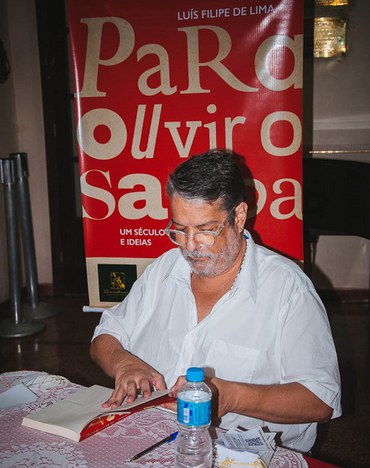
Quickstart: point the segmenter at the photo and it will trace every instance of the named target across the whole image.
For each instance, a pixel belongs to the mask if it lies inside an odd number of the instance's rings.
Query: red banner
[[[190,156],[215,147],[230,149],[244,157],[251,172],[245,179],[250,193],[249,226],[257,241],[295,259],[303,259],[301,192],[302,132],[303,0],[245,1],[189,0],[178,2],[165,0],[133,2],[118,0],[69,0],[68,5],[76,96],[76,107],[86,254],[88,267],[90,299],[95,305],[111,301],[92,289],[101,289],[98,265],[111,264],[138,264],[138,274],[154,258],[173,246],[163,233],[170,216],[165,186],[169,171]]]

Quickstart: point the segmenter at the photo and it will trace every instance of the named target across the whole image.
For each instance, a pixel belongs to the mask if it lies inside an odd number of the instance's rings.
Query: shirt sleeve
[[[336,351],[326,310],[313,287],[298,291],[286,306],[282,318],[284,322],[282,329],[281,344],[282,351],[281,360],[282,383],[297,382],[305,386],[329,406],[333,409],[333,418],[341,416],[341,404],[340,377]]]
[[[132,287],[129,293],[122,302],[103,312],[99,323],[94,332],[92,340],[98,336],[104,334],[110,335],[116,338],[121,344],[125,350],[130,351],[130,337],[140,315],[142,308],[143,298],[145,287],[147,274],[145,269],[143,274],[139,277]]]

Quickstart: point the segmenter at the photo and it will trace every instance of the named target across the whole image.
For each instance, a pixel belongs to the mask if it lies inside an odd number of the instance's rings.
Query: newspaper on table
[[[241,453],[247,452],[245,461],[253,461],[252,458],[256,459],[259,458],[263,460],[268,467],[276,447],[275,440],[274,441],[276,433],[272,432],[264,432],[262,428],[253,429],[242,431],[238,429],[232,429],[220,435],[216,442],[217,451],[219,459],[223,459],[226,456],[230,457],[233,453],[236,458],[240,458]]]

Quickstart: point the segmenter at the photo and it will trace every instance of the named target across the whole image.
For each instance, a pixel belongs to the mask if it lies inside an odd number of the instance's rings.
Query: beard
[[[240,251],[241,245],[241,237],[235,237],[234,239],[230,239],[225,245],[224,249],[217,253],[200,251],[199,249],[191,251],[184,249],[182,250],[182,254],[187,262],[190,264],[191,271],[199,276],[206,277],[213,277],[223,273],[232,267]]]
[[[187,262],[188,262],[191,268],[192,273],[196,273],[200,276],[214,276],[211,274],[214,269],[215,261],[215,254],[196,251],[189,251],[185,249],[182,250],[182,254]],[[205,259],[200,261],[199,259]]]

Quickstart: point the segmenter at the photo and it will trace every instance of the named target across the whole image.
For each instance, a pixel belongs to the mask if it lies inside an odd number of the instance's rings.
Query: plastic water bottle
[[[180,388],[177,397],[177,417],[179,429],[177,439],[175,462],[175,468],[211,468],[212,464],[212,443],[209,431],[211,412],[211,390],[204,382],[204,371],[200,368],[192,367],[187,370],[186,377],[187,382]]]

